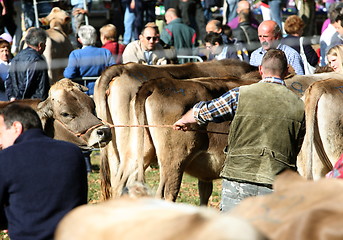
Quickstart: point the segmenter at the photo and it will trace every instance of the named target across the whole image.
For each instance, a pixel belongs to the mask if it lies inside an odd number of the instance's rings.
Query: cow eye
[[[68,113],[64,112],[63,112],[60,114],[64,117],[68,117],[70,115]]]

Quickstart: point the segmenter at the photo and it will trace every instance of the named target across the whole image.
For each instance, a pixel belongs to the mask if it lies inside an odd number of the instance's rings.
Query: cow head
[[[70,16],[67,12],[63,10],[58,7],[54,7],[50,13],[49,14],[49,15],[43,18],[40,18],[40,20],[43,24],[44,25],[49,25],[51,29],[52,28],[58,29],[68,35],[72,32],[71,24],[71,20]]]
[[[95,115],[95,105],[93,100],[83,92],[88,89],[68,79],[62,79],[50,87],[48,98],[39,104],[37,111],[42,121],[43,127],[47,134],[48,135],[53,138],[67,141],[74,143],[84,149],[90,149],[94,147],[102,147],[108,143],[111,139],[111,133],[110,128],[102,123]]]

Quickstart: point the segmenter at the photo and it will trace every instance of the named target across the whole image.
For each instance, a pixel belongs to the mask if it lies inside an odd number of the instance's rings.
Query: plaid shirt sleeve
[[[231,121],[235,114],[237,108],[239,95],[239,88],[235,88],[227,92],[218,98],[214,99],[210,101],[202,101],[198,103],[193,107],[194,117],[198,124],[205,124],[209,122],[214,122],[218,123],[226,121]]]

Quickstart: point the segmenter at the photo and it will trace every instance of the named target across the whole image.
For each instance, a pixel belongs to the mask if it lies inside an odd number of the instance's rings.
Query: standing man
[[[205,20],[204,11],[201,4],[201,0],[179,0],[179,7],[180,13],[182,20],[183,23],[191,27],[196,30],[197,37],[199,41],[203,42],[204,39],[206,34],[205,27],[206,25]]]
[[[177,15],[176,9],[170,7],[165,14],[165,17],[167,25],[163,30],[161,34],[161,39],[166,45],[171,46],[175,48],[178,55],[193,55],[193,49],[195,45],[196,39],[196,34],[194,29],[183,23],[181,19]]]
[[[80,27],[86,23],[85,20],[85,16],[88,15],[92,4],[92,0],[71,0],[72,10],[72,26],[75,38],[77,38],[78,31]],[[86,1],[86,6],[85,4]]]
[[[134,41],[128,44],[125,49],[123,53],[123,63],[133,62],[137,63],[141,63],[149,65],[162,65],[167,64],[165,53],[163,47],[158,43],[159,39],[158,34],[155,27],[147,26],[143,30],[139,37],[139,40]]]
[[[0,111],[0,150],[0,229],[8,229],[10,238],[14,240],[42,240],[53,239],[55,228],[64,215],[77,206],[87,203],[87,178],[82,154],[79,148],[75,145],[67,142],[55,140],[46,136],[43,132],[40,118],[34,110],[28,106],[11,103]]]
[[[43,100],[47,98],[50,86],[47,68],[47,64],[45,60],[42,56],[46,46],[46,40],[47,36],[45,30],[38,28],[30,28],[25,38],[25,41],[28,46],[27,48],[19,52],[13,59],[9,70],[9,74],[5,82],[6,92],[8,99],[12,101],[16,99],[32,99],[37,98]]]
[[[300,54],[295,50],[291,47],[280,43],[281,36],[282,36],[281,32],[281,28],[279,26],[275,21],[271,20],[266,20],[261,23],[258,28],[258,34],[259,40],[262,46],[251,53],[250,60],[250,65],[257,66],[261,65],[262,59],[268,50],[273,48],[283,50],[286,56],[288,64],[292,66],[296,74],[300,75],[304,75],[304,68],[302,60]]]
[[[283,79],[287,73],[287,58],[282,50],[270,49],[265,55],[259,68],[262,80],[258,83],[233,89],[216,99],[210,101],[198,103],[180,119],[174,123],[174,130],[188,130],[191,123],[205,124],[209,122],[233,121],[231,123],[225,162],[221,174],[223,180],[222,187],[221,211],[228,211],[246,197],[271,193],[274,179],[277,174],[286,169],[296,169],[296,159],[305,133],[304,126],[304,104],[294,93],[287,89]]]

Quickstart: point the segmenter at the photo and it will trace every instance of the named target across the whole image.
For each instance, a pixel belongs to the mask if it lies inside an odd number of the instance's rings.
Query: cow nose
[[[104,131],[100,129],[97,130],[97,135],[101,137],[105,135]]]
[[[111,140],[112,134],[111,135],[111,130],[110,128],[106,126],[107,127],[103,127],[96,130],[96,133],[99,139],[101,139],[101,141],[107,142]]]

